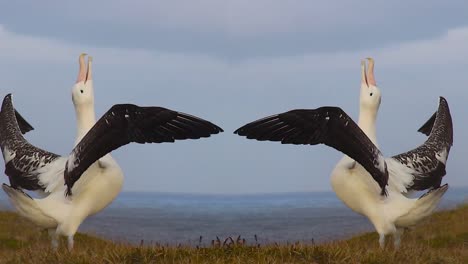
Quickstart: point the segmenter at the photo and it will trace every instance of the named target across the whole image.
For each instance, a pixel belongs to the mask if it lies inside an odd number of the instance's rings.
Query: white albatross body
[[[73,237],[81,223],[88,217],[99,212],[109,205],[117,196],[120,192],[123,184],[123,173],[117,162],[108,154],[92,164],[82,175],[73,187],[74,198],[64,196],[67,189],[63,176],[64,170],[68,157],[60,157],[46,166],[39,170],[39,179],[46,187],[45,192],[49,194],[45,198],[30,199],[19,193],[22,199],[12,201],[18,210],[20,214],[42,228],[47,228],[52,239],[53,248],[58,248],[58,235],[68,236],[68,248],[73,249]],[[77,133],[74,146],[76,146],[94,125],[96,121],[94,106],[94,90],[92,78],[91,57],[88,62],[88,71],[84,66],[84,54],[80,56],[80,70],[76,84],[72,87],[72,98],[75,109],[77,124]]]
[[[62,235],[68,237],[68,250],[73,248],[73,237],[81,223],[89,216],[98,213],[110,204],[120,192],[123,184],[123,172],[115,160],[108,153],[117,148],[132,142],[141,143],[154,143],[171,142],[182,139],[197,139],[219,133],[222,129],[208,121],[189,115],[160,107],[141,107],[125,104],[114,106],[96,122],[94,107],[94,93],[91,75],[91,56],[86,70],[83,53],[79,58],[80,66],[77,83],[73,86],[72,95],[77,121],[77,135],[74,148],[69,156],[60,156],[37,148],[28,143],[20,134],[29,131],[27,122],[15,115],[10,94],[5,97],[0,114],[0,141],[5,161],[6,173],[9,177],[11,186],[4,184],[3,188],[19,213],[40,227],[48,229],[52,239],[52,247],[56,249],[58,245],[58,236]],[[43,198],[32,198],[21,190],[23,189],[39,191],[47,196]]]
[[[384,247],[385,235],[395,234],[395,246],[399,247],[401,234],[405,228],[410,228],[432,213],[447,188],[441,188],[421,199],[408,197],[408,190],[413,181],[413,170],[392,158],[386,158],[381,164],[386,163],[388,170],[387,196],[380,195],[380,187],[364,167],[349,157],[345,155],[337,164],[331,174],[331,181],[332,187],[338,197],[352,210],[367,217],[371,222],[380,236],[379,240],[380,246]],[[373,73],[373,60],[369,60],[369,70],[366,75],[365,64],[362,64],[362,76],[358,125],[377,148],[378,146],[376,135],[376,120],[381,100],[381,94],[376,85]],[[449,149],[446,149],[445,156],[441,160],[445,165]],[[382,159],[383,155],[378,157]]]
[[[374,64],[373,60],[369,58],[369,68],[367,74],[364,61],[361,66],[362,80],[361,86],[359,119],[357,124],[339,107],[323,107],[315,109],[298,109],[260,119],[247,124],[235,131],[239,135],[262,141],[279,141],[284,144],[304,144],[308,145],[325,144],[342,152],[346,155],[338,162],[331,174],[331,185],[337,196],[352,210],[367,217],[372,223],[379,234],[379,243],[382,248],[385,242],[385,235],[395,234],[395,246],[399,246],[402,229],[413,226],[432,213],[448,187],[447,185],[439,186],[445,173],[445,165],[453,139],[452,124],[447,102],[441,97],[438,110],[419,131],[429,136],[424,144],[415,149],[390,158],[385,158],[378,148],[376,133],[376,119],[381,100],[381,94],[376,84],[373,72]],[[420,191],[431,189],[418,199],[408,198],[410,191]]]

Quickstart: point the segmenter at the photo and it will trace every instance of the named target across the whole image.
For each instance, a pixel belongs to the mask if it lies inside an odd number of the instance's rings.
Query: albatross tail
[[[410,227],[416,224],[423,219],[430,215],[435,209],[440,201],[442,197],[448,189],[448,183],[435,189],[432,189],[426,193],[416,200],[412,208],[405,214],[396,219],[395,225],[398,227]]]
[[[37,225],[41,227],[48,228],[57,226],[57,221],[54,219],[44,214],[42,210],[39,207],[36,201],[26,193],[19,189],[13,188],[7,185],[8,184],[3,184],[2,187],[3,189],[9,197],[10,201],[17,210],[19,214]]]

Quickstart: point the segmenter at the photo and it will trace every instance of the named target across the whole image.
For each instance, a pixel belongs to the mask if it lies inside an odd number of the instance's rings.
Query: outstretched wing
[[[60,157],[56,154],[43,150],[32,145],[21,135],[33,129],[32,126],[14,109],[10,93],[4,97],[0,114],[0,145],[5,163],[5,173],[9,178],[11,186],[15,188],[21,188],[29,190],[46,190],[49,186],[50,182],[53,182],[53,176],[43,178],[42,175],[57,175],[55,173],[57,166],[53,166]]]
[[[408,171],[411,175],[405,178],[412,179],[407,184],[407,190],[414,190],[419,191],[431,188],[438,188],[441,184],[442,178],[446,173],[446,163],[450,149],[453,143],[453,128],[451,116],[448,104],[445,98],[440,97],[438,110],[418,131],[428,135],[428,139],[421,146],[409,151],[392,157],[398,166],[403,166],[403,169],[398,169],[395,171]],[[403,175],[394,175],[397,177]]]
[[[90,130],[72,151],[67,162],[64,176],[68,189],[68,194],[71,194],[71,188],[73,185],[87,169],[93,163],[108,153],[122,146],[133,142],[142,144],[145,143],[151,143],[174,142],[175,140],[194,139],[198,139],[222,132],[221,128],[210,122],[194,116],[160,107],[141,107],[129,104],[120,104],[112,107],[106,112]]]
[[[294,110],[264,118],[250,123],[236,130],[234,133],[245,136],[249,139],[254,139],[262,141],[279,141],[284,144],[298,144],[309,145],[324,144],[334,148],[342,152],[358,162],[369,172],[382,189],[382,194],[385,194],[385,187],[388,181],[388,175],[387,166],[384,158],[380,151],[350,117],[341,109],[337,107],[321,107],[321,108],[310,110]]]

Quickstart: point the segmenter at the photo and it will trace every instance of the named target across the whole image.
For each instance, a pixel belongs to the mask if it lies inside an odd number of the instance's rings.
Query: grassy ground
[[[215,246],[204,248],[176,247],[169,247],[157,246],[153,247],[118,244],[98,238],[78,233],[75,238],[75,250],[69,254],[64,247],[66,242],[61,240],[61,247],[57,253],[50,249],[47,233],[31,227],[28,222],[9,212],[0,212],[0,263],[380,263],[468,263],[468,204],[455,210],[437,213],[413,230],[405,232],[402,242],[402,247],[398,250],[394,250],[392,240],[388,239],[386,249],[381,251],[378,247],[378,238],[376,233],[368,233],[346,240],[317,245],[303,245],[299,244],[289,245],[232,245],[223,247]]]

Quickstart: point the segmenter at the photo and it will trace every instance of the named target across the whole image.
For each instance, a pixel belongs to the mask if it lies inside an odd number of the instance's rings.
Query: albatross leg
[[[74,244],[74,237],[75,236],[71,235],[67,237],[67,239],[68,245],[67,243],[68,251],[70,251],[71,252],[73,248]]]
[[[403,228],[397,228],[395,233],[394,236],[394,245],[395,249],[398,249],[400,247],[401,241],[401,235],[403,234],[404,230]]]
[[[59,245],[58,236],[56,232],[56,229],[48,229],[48,233],[51,240],[51,245],[52,249],[56,251],[57,250]]]
[[[385,243],[385,235],[383,234],[379,234],[379,244],[381,249],[384,249]]]

